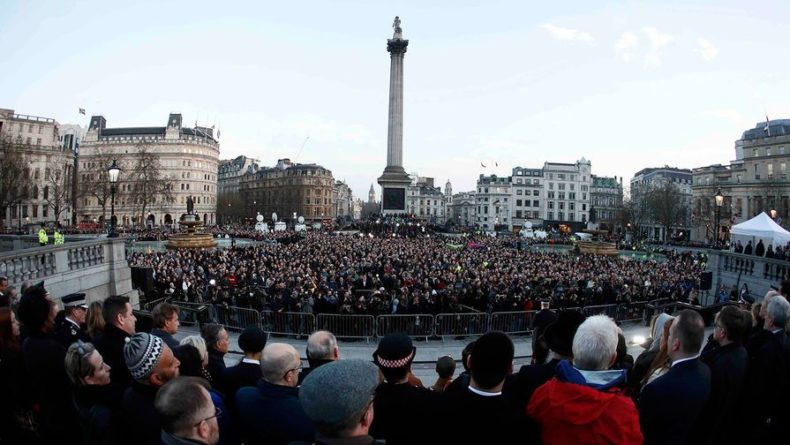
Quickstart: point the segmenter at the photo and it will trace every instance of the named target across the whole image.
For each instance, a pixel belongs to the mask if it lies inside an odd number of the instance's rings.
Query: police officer
[[[84,293],[75,293],[63,297],[62,300],[64,306],[65,316],[56,329],[56,337],[66,348],[78,340],[86,342],[90,341],[89,337],[86,333],[82,326],[85,322],[86,314],[88,308]]]
[[[53,235],[55,245],[60,245],[64,244],[65,240],[65,239],[64,235],[60,233],[59,228],[56,228]]]
[[[44,227],[43,224],[42,224],[40,229],[38,233],[38,237],[40,246],[46,246],[48,243],[48,236]]]

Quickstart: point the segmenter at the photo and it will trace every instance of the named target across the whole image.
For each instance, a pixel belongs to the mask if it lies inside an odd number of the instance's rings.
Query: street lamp
[[[720,212],[723,204],[724,198],[719,187],[715,196],[716,212],[716,244],[718,245],[719,241],[720,231]]]
[[[109,180],[111,187],[111,217],[110,230],[107,237],[111,238],[118,237],[116,230],[115,224],[114,203],[114,198],[116,191],[116,185],[119,177],[120,169],[117,164],[116,160],[114,159],[111,166],[108,168],[108,172]]]

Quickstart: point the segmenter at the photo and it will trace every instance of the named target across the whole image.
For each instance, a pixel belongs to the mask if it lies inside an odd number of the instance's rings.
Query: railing
[[[490,315],[489,330],[495,330],[504,332],[510,334],[524,334],[532,332],[532,324],[536,311],[514,311],[512,312],[495,312]]]
[[[401,315],[379,315],[376,319],[376,335],[379,337],[394,333],[405,333],[411,337],[420,337],[426,339],[433,336],[435,320],[433,315],[427,314]]]
[[[68,264],[69,270],[73,270],[80,269],[102,263],[104,260],[104,246],[100,245],[92,244],[93,245],[79,246],[72,247],[68,249]]]
[[[488,331],[489,316],[485,313],[445,313],[435,315],[435,335],[443,338],[446,336],[458,336],[481,335]]]
[[[617,319],[618,311],[618,305],[614,304],[610,304],[608,305],[586,306],[582,308],[582,313],[587,317],[603,314],[615,320]]]
[[[640,302],[633,302],[619,305],[615,320],[619,322],[630,322],[641,321],[646,324],[649,320],[646,316],[646,308],[648,303],[644,301]]]
[[[255,310],[247,308],[235,307],[216,306],[216,314],[209,312],[212,320],[223,325],[227,329],[240,331],[249,326],[261,326],[261,314]]]
[[[353,338],[363,338],[367,341],[375,335],[375,318],[371,315],[364,315],[322,314],[318,314],[316,318],[317,329],[331,331],[336,337]]]
[[[313,314],[298,312],[284,312],[262,311],[260,314],[263,330],[272,334],[288,335],[292,334],[308,336],[315,330],[315,318]]]

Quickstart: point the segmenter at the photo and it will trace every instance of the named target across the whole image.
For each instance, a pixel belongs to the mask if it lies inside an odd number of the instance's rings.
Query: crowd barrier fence
[[[240,331],[251,325],[259,326],[269,334],[283,335],[308,336],[316,330],[328,330],[340,338],[359,338],[368,341],[373,337],[381,337],[394,333],[402,332],[416,339],[476,336],[491,331],[501,331],[511,335],[531,334],[534,317],[538,311],[515,311],[484,313],[401,314],[369,315],[345,314],[314,314],[299,312],[275,312],[266,310],[258,312],[253,309],[176,301],[170,301],[182,311],[182,322],[200,324],[211,322],[223,324],[229,329]],[[558,311],[577,311],[587,316],[604,314],[619,322],[648,322],[654,314],[664,311],[670,312],[683,307],[680,302],[646,301],[628,303],[566,308]],[[145,304],[146,309],[151,305]]]

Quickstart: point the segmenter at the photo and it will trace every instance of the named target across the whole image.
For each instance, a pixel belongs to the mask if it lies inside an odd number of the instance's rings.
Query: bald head
[[[335,360],[339,359],[339,351],[336,338],[331,332],[323,330],[319,330],[310,335],[307,342],[307,353],[308,359],[317,360]]]
[[[301,360],[297,351],[293,346],[283,343],[269,343],[263,350],[261,363],[261,367],[264,380],[270,383],[285,386],[297,386],[298,380],[298,375],[301,368]]]

